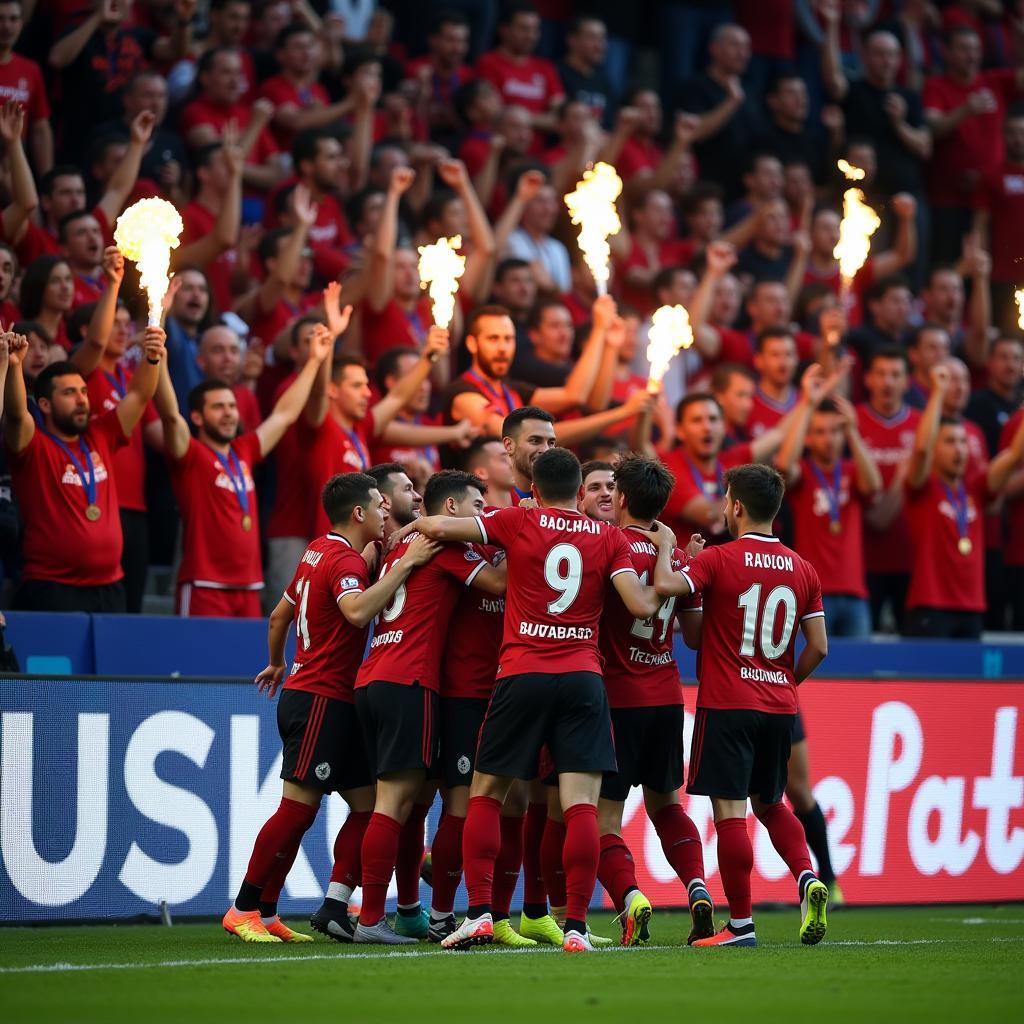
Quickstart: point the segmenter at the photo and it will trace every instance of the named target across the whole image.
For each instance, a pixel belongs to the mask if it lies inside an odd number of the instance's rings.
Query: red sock
[[[463,859],[465,879],[471,907],[491,906],[494,866],[501,848],[501,826],[500,821],[501,801],[487,797],[471,797],[463,835]]]
[[[402,830],[395,869],[397,888],[398,905],[402,907],[411,907],[420,902],[420,875],[424,853],[424,823],[430,809],[430,805],[414,803]]]
[[[282,868],[282,861],[288,861],[284,871],[285,877],[295,857],[303,836],[315,819],[318,811],[318,805],[310,805],[283,797],[277,810],[266,822],[256,838],[239,898],[246,906],[235,900],[240,911],[256,909],[263,890]],[[284,875],[279,881],[283,885]]]
[[[653,818],[653,822],[667,860],[685,887],[695,879],[704,880],[704,868],[702,847],[700,834],[695,824],[680,804],[673,804],[662,808]]]
[[[545,826],[540,849],[542,874],[549,901],[552,907],[564,907],[566,903],[566,880],[563,862],[563,853],[566,835],[566,826],[564,822],[559,822],[548,817]]]
[[[365,830],[361,853],[363,891],[360,918],[360,923],[369,926],[376,924],[384,916],[387,891],[396,863],[402,826],[397,820],[380,813],[373,813]]]
[[[432,909],[440,913],[449,913],[453,911],[455,897],[462,874],[462,848],[463,834],[466,818],[445,813],[434,837],[431,848],[432,864]]]
[[[803,872],[813,870],[803,827],[787,804],[781,802],[766,806],[760,818],[768,832],[773,846],[788,866],[794,878],[798,880]]]
[[[523,818],[518,816],[510,817],[502,816],[500,822],[501,845],[494,869],[492,904],[493,914],[500,916],[508,916],[511,902],[523,862],[523,835],[524,831]]]
[[[577,804],[564,811],[566,834],[563,856],[566,884],[566,920],[584,921],[596,885],[600,855],[600,842],[597,823],[597,808],[589,804]]]
[[[633,888],[638,888],[635,875],[635,865],[632,855],[621,836],[610,834],[600,836],[600,856],[598,868],[598,879],[612,900],[616,910],[621,913],[624,908],[624,894]]]
[[[339,883],[354,889],[360,884],[361,874],[361,848],[365,832],[373,812],[351,812],[339,831],[334,843],[333,852],[334,861],[330,881]]]
[[[730,910],[730,915],[733,920],[749,919],[752,915],[750,885],[750,877],[753,867],[753,850],[744,818],[728,818],[715,823],[718,840],[718,855],[719,869]]]
[[[276,860],[270,875],[264,885],[260,898],[260,909],[263,916],[268,917],[276,913],[276,905],[288,874],[296,858],[301,845],[302,836],[300,834]]]
[[[547,815],[546,804],[534,803],[530,802],[525,817],[523,847],[524,889],[523,904],[547,904],[547,894],[543,877],[541,847]]]

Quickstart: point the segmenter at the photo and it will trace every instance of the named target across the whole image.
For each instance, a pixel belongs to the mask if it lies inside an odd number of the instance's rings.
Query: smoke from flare
[[[615,204],[622,190],[622,181],[613,166],[600,161],[592,169],[585,171],[575,190],[563,197],[573,224],[580,227],[578,242],[584,261],[591,272],[597,285],[598,294],[606,294],[609,276],[610,248],[607,238],[621,231],[621,222]]]
[[[169,272],[170,252],[179,245],[179,237],[183,230],[183,222],[176,208],[163,199],[153,197],[140,200],[123,212],[116,223],[114,240],[124,257],[137,263],[142,285],[147,293],[149,308],[149,324],[156,327],[160,323],[162,302],[169,285]]]
[[[865,203],[864,194],[860,188],[850,187],[843,194],[843,216],[840,226],[840,239],[833,251],[833,256],[839,261],[842,291],[847,294],[857,273],[863,266],[870,252],[870,239],[880,225],[880,219],[873,209]],[[837,165],[849,180],[861,180],[866,175],[863,170],[840,160]]]
[[[683,349],[688,349],[693,343],[693,334],[687,310],[682,305],[666,306],[658,307],[654,313],[648,335],[649,341],[646,353],[650,368],[648,382],[648,391],[653,394],[657,393],[675,355]]]
[[[458,282],[464,272],[466,258],[457,251],[462,246],[462,237],[457,235],[450,238],[440,238],[436,243],[417,248],[420,256],[418,267],[422,287],[427,288],[431,300],[434,325],[447,328],[454,315],[454,297],[458,289]]]

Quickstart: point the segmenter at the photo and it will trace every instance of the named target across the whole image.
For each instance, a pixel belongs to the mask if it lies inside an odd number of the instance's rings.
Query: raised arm
[[[847,444],[855,465],[857,488],[863,496],[870,497],[881,491],[883,484],[882,477],[876,462],[864,442],[859,430],[856,412],[849,400],[834,394],[832,399],[842,418]]]
[[[49,66],[58,71],[71,65],[79,56],[91,38],[101,26],[109,21],[117,23],[113,13],[116,8],[116,0],[100,0],[99,5],[78,27],[62,36],[50,49],[48,59]]]
[[[985,369],[988,360],[992,322],[991,309],[991,293],[989,283],[991,272],[991,258],[976,236],[969,235],[964,238],[964,257],[961,262],[961,268],[964,274],[970,277],[972,283],[967,315],[967,326],[965,334],[965,356],[973,370]]]
[[[110,245],[104,252],[102,271],[107,283],[92,313],[83,342],[69,358],[76,365],[84,377],[88,377],[99,365],[114,327],[118,296],[124,273],[124,257],[116,247]]]
[[[448,542],[482,543],[486,541],[476,518],[435,515],[418,518],[410,527],[432,540],[443,543]]]
[[[367,63],[358,68],[353,77],[350,95],[343,102],[350,103],[354,111],[353,128],[348,147],[351,164],[350,175],[351,190],[355,192],[364,187],[367,181],[372,150],[376,108],[381,94],[381,80],[375,64]]]
[[[768,431],[753,444],[755,461],[770,460],[774,457],[774,465],[790,485],[799,479],[799,462],[804,450],[807,432],[812,412],[824,395],[826,384],[824,372],[820,366],[813,364],[805,372],[800,384],[801,392],[800,398],[796,405],[777,426],[773,431]],[[768,452],[773,445],[776,451]]]
[[[557,422],[556,428],[559,444],[570,447],[599,435],[609,427],[629,419],[643,415],[645,411],[654,409],[657,399],[642,389],[633,392],[622,405],[608,410],[569,420]]]
[[[146,406],[156,393],[161,363],[166,361],[165,341],[167,336],[161,327],[148,326],[145,330],[143,342],[143,357],[133,375],[125,395],[116,407],[116,413],[125,436],[130,435],[143,416]]]
[[[317,218],[317,205],[312,201],[308,186],[297,184],[292,192],[292,204],[296,219],[295,225],[288,236],[279,241],[275,265],[267,274],[257,293],[256,299],[262,311],[269,312],[275,307],[297,276],[310,231]]]
[[[326,358],[321,364],[304,409],[303,415],[308,425],[315,428],[323,424],[329,412],[329,397],[328,393],[332,367],[332,359]],[[338,282],[330,282],[323,290],[323,305],[327,321],[327,327],[335,344],[347,328],[352,314],[352,305],[341,306],[342,285]]]
[[[394,254],[397,243],[398,227],[398,209],[401,196],[412,186],[416,174],[410,167],[400,166],[392,171],[378,228],[371,245],[367,294],[367,302],[376,313],[382,311],[392,297],[394,289]]]
[[[166,456],[175,461],[182,459],[188,450],[191,435],[188,424],[180,412],[175,391],[170,375],[167,359],[162,359],[156,392],[154,398],[154,405],[160,418],[163,437],[163,450]]]
[[[1022,419],[1009,446],[998,453],[989,465],[987,472],[987,483],[989,491],[994,494],[1000,494],[1007,488],[1015,472],[1024,465],[1024,419]]]
[[[840,103],[844,100],[849,90],[849,84],[842,65],[840,36],[841,0],[819,0],[818,8],[824,22],[824,37],[821,58],[821,75],[827,91],[833,100]]]
[[[117,169],[108,181],[106,190],[97,205],[104,213],[108,222],[112,226],[123,210],[136,184],[143,155],[153,133],[156,123],[155,114],[144,110],[133,119],[130,129],[130,141],[124,157]]]
[[[171,34],[157,39],[153,47],[153,57],[155,62],[169,65],[188,58],[193,46],[192,25],[197,6],[197,0],[175,0],[173,7],[174,18]]]
[[[449,334],[447,329],[432,324],[428,332],[427,340],[421,353],[419,361],[405,375],[398,379],[382,400],[372,407],[370,412],[373,426],[373,436],[380,436],[395,417],[412,399],[422,384],[427,378],[436,362],[447,355],[449,348]]]
[[[690,323],[694,336],[694,344],[705,358],[711,360],[717,356],[721,347],[721,338],[719,332],[708,325],[714,294],[722,278],[730,271],[737,261],[735,249],[730,243],[718,239],[707,246],[705,254],[705,270],[692,297],[689,308]]]
[[[38,196],[31,168],[26,157],[22,141],[24,112],[20,104],[12,100],[7,100],[0,107],[0,140],[4,142],[11,179],[11,202],[2,210],[2,226],[5,239],[18,240],[22,236],[29,217],[39,204]],[[45,125],[49,131],[48,122],[36,122]],[[48,169],[41,167],[41,173]]]
[[[6,342],[8,351],[6,376],[4,382],[4,414],[2,422],[5,441],[9,449],[17,454],[27,447],[35,433],[35,422],[29,410],[23,371],[23,362],[28,350],[29,343],[25,336],[4,332],[3,337]]]
[[[910,193],[897,193],[890,201],[890,206],[898,220],[895,239],[893,248],[871,258],[872,271],[876,280],[894,274],[916,259],[917,249],[916,215],[917,201]]]
[[[731,76],[726,83],[726,96],[717,106],[699,116],[699,121],[693,135],[693,141],[700,142],[717,135],[734,116],[744,101],[745,95],[741,82],[737,76]]]
[[[933,368],[931,372],[932,389],[928,402],[917,429],[913,450],[910,457],[907,475],[907,485],[913,489],[918,489],[923,486],[931,474],[934,452],[942,416],[942,406],[950,378],[948,369],[940,365]]]
[[[459,283],[461,289],[479,302],[486,298],[482,286],[489,281],[496,254],[495,236],[488,218],[472,184],[464,164],[458,160],[445,160],[438,165],[437,172],[444,183],[454,190],[462,200],[466,210],[471,244],[468,251],[464,273]]]

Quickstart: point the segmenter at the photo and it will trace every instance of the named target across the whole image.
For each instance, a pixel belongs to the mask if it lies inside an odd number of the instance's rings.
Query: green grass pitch
[[[445,952],[425,944],[401,953],[370,946],[342,946],[318,937],[316,944],[253,946],[229,938],[217,924],[107,926],[0,929],[0,1018],[7,1024],[50,1022],[119,1022],[330,1021],[390,1021],[479,1020],[531,1023],[539,1018],[594,1022],[665,1021],[838,1022],[842,1023],[1024,1021],[1024,906],[930,908],[832,911],[828,938],[817,948],[798,945],[796,910],[758,913],[759,949],[686,949],[687,916],[655,913],[650,947],[572,956],[554,950]],[[611,936],[615,928],[608,914],[592,917],[594,930]]]

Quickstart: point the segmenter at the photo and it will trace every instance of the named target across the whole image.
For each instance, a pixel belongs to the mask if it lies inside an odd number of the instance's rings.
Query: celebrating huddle
[[[686,890],[692,922],[689,944],[756,946],[750,891],[752,851],[746,823],[747,798],[796,880],[801,904],[800,940],[813,945],[824,937],[829,889],[814,875],[801,824],[782,800],[797,708],[796,689],[828,653],[820,584],[815,570],[771,533],[785,488],[780,474],[764,465],[740,465],[726,471],[725,519],[734,542],[707,549],[695,534],[683,550],[659,519],[673,489],[673,476],[660,462],[636,455],[625,455],[612,470],[611,516],[587,516],[580,463],[569,450],[552,446],[531,456],[533,498],[511,508],[487,509],[484,483],[463,471],[441,471],[429,479],[421,499],[397,464],[332,477],[322,492],[331,531],[309,545],[269,623],[270,662],[256,682],[272,696],[283,683],[277,718],[284,747],[282,803],[260,832],[243,882],[222,926],[247,942],[312,941],[280,921],[276,902],[305,832],[314,821],[323,794],[338,791],[351,810],[337,837],[328,895],[310,923],[339,942],[406,944],[429,938],[446,949],[545,943],[580,953],[608,943],[587,927],[587,910],[599,880],[620,914],[622,945],[647,942],[653,908],[637,884],[632,857],[621,834],[624,802],[638,784],[666,857]],[[699,651],[697,708],[686,790],[711,797],[730,921],[716,933],[699,831],[680,804],[684,758],[682,690],[672,652],[672,630],[678,618],[685,643]],[[431,911],[418,903],[425,817],[440,786],[444,812],[430,852]],[[521,870],[526,873],[519,930],[511,927],[510,904]],[[460,925],[454,914],[455,892],[464,875],[470,905]],[[395,875],[399,907],[393,928],[385,915],[386,893]],[[286,678],[285,641],[294,624],[297,652]],[[363,890],[357,919],[347,906],[356,885]],[[798,661],[793,653],[798,622],[807,641]]]

